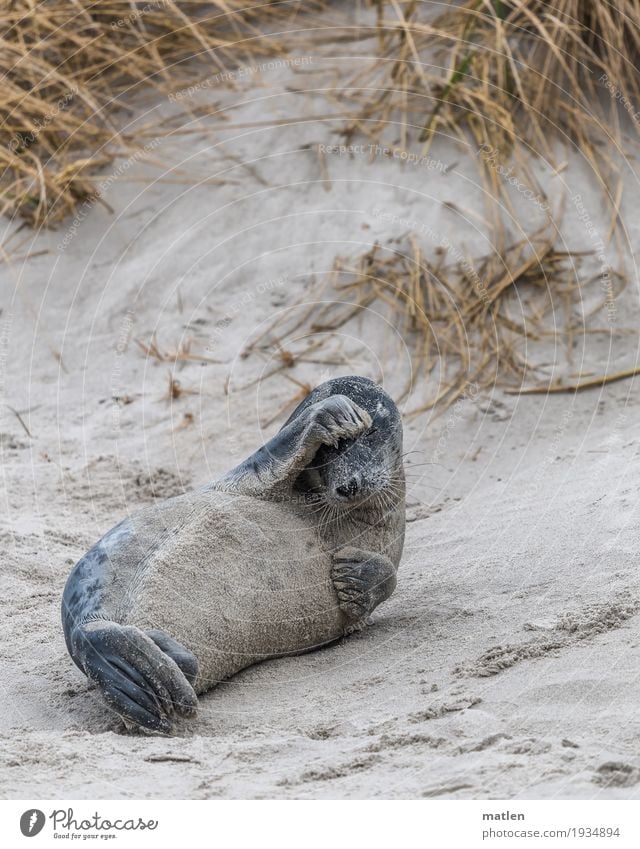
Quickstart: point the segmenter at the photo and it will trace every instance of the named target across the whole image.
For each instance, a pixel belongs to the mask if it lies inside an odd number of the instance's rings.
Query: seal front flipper
[[[368,617],[378,605],[391,596],[396,586],[396,569],[390,559],[382,555],[347,546],[340,549],[333,555],[332,579],[338,598],[340,608],[344,614],[349,626]]]
[[[291,483],[311,462],[322,445],[337,446],[340,440],[354,438],[371,428],[371,416],[347,396],[336,394],[305,407],[303,402],[284,426],[272,439],[216,483],[215,488],[231,492],[265,498],[277,496],[280,489],[286,490]]]
[[[193,688],[175,660],[160,647],[156,641],[136,627],[120,625],[109,620],[93,619],[73,629],[70,640],[74,658],[87,676],[99,686],[106,701],[124,720],[146,729],[163,733],[171,733],[174,715],[193,716],[197,709],[197,698]],[[179,647],[186,657],[190,654],[175,641],[171,640],[173,647]]]

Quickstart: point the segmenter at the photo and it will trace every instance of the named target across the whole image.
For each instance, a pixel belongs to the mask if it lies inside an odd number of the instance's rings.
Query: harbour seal
[[[361,376],[332,379],[310,393],[271,440],[222,478],[195,491],[153,505],[117,524],[72,569],[62,597],[62,623],[68,650],[76,665],[100,688],[106,701],[127,723],[147,730],[171,733],[176,715],[194,715],[199,694],[244,668],[264,659],[305,652],[336,640],[356,627],[393,592],[404,540],[405,504],[401,417],[393,401],[379,386]]]

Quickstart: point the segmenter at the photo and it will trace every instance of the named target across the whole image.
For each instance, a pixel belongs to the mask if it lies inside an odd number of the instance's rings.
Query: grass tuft
[[[640,78],[637,65],[640,54],[640,4],[635,0],[556,0],[552,3],[539,0],[470,0],[457,4],[447,4],[444,13],[440,4],[376,0],[379,55],[367,74],[361,73],[347,85],[359,105],[345,131],[347,136],[360,131],[376,141],[391,130],[399,131],[403,148],[419,140],[425,154],[435,137],[458,138],[466,147],[492,149],[505,157],[515,151],[542,155],[553,163],[556,140],[574,145],[590,164],[613,203],[618,195],[610,180],[616,169],[612,149],[621,149],[621,114],[627,111],[635,133],[640,126]],[[499,193],[501,188],[493,169],[485,168],[487,179]]]
[[[555,349],[557,361],[571,364],[575,349],[588,333],[612,334],[612,327],[596,327],[589,319],[619,295],[626,282],[621,274],[611,272],[611,286],[599,306],[586,315],[582,298],[587,288],[598,284],[598,278],[588,281],[581,278],[580,265],[585,254],[561,252],[554,248],[554,239],[542,233],[479,258],[451,261],[445,249],[437,249],[435,259],[427,259],[414,237],[405,238],[403,247],[377,245],[353,258],[337,258],[330,280],[317,283],[314,291],[305,293],[298,306],[289,310],[290,321],[279,319],[253,342],[250,350],[267,350],[305,340],[307,345],[314,344],[314,336],[328,346],[328,336],[360,338],[360,334],[351,325],[361,319],[370,323],[372,312],[383,317],[385,326],[393,329],[393,339],[379,340],[383,359],[394,362],[411,361],[411,375],[395,396],[399,402],[411,397],[414,415],[437,407],[443,411],[467,393],[475,394],[498,386],[514,391],[571,391],[575,385],[548,376],[557,363],[530,362],[538,342],[545,356]],[[583,385],[601,385],[610,379],[594,378]],[[536,379],[538,385],[530,389],[522,388]]]
[[[91,174],[118,155],[145,152],[141,141],[121,133],[119,114],[133,94],[151,86],[167,94],[214,73],[224,72],[259,56],[280,54],[283,50],[282,40],[266,34],[275,23],[296,14],[298,3],[247,3],[234,0],[207,2],[168,0],[92,0],[10,0],[0,11],[0,213],[20,216],[35,225],[57,221],[72,212],[84,200],[97,198]]]

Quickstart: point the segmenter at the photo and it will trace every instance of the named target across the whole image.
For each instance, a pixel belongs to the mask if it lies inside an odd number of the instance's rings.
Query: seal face
[[[334,641],[358,625],[393,592],[404,539],[404,483],[401,416],[391,398],[377,385],[361,376],[334,379],[316,388],[299,406],[273,438],[225,476],[199,490],[156,504],[114,526],[74,567],[63,593],[62,617],[66,643],[73,661],[100,689],[107,703],[128,723],[147,730],[170,733],[176,715],[192,716],[197,708],[197,695],[239,670],[264,659],[303,652]]]

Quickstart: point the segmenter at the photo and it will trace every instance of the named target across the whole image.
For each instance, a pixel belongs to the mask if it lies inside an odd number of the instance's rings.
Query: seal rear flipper
[[[159,629],[147,629],[146,633],[158,646],[167,655],[174,660],[187,679],[189,683],[193,686],[197,677],[198,669],[198,663],[195,655],[170,636],[165,632]]]
[[[164,652],[156,642],[136,627],[122,625],[106,620],[94,620],[75,628],[72,637],[73,652],[87,676],[99,686],[107,703],[128,722],[149,730],[170,733],[175,715],[193,716],[197,709],[197,698],[193,688],[174,659]]]

